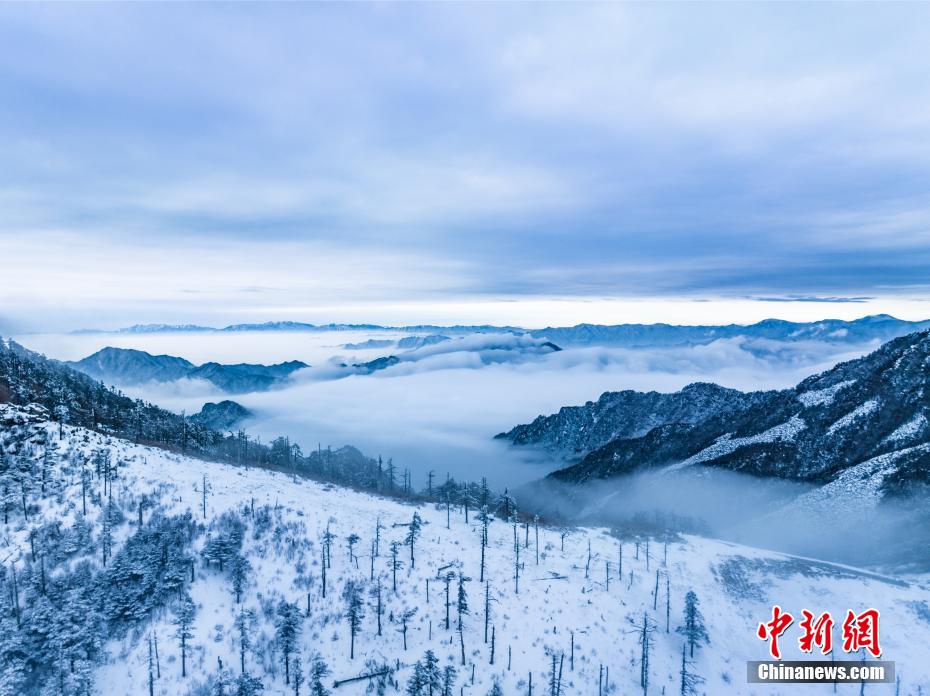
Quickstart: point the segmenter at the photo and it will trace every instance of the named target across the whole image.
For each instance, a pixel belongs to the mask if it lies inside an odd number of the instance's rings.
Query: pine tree
[[[450,610],[451,606],[450,593],[451,582],[455,577],[455,573],[451,572],[447,572],[443,577],[445,602],[444,601],[445,613],[444,626],[445,630],[450,630]]]
[[[453,696],[453,688],[456,677],[456,670],[452,665],[447,665],[443,671],[442,692],[442,696]]]
[[[232,559],[230,565],[230,577],[233,591],[236,603],[239,604],[241,600],[241,596],[247,582],[248,574],[251,569],[251,563],[243,556],[237,553]]]
[[[251,633],[254,626],[255,616],[253,610],[240,610],[235,622],[235,626],[238,632],[240,648],[240,672],[246,674],[246,667],[245,662],[247,653],[251,648]]]
[[[504,493],[500,498],[498,505],[498,509],[501,510],[501,517],[508,522],[515,516],[517,511],[516,502],[513,496],[509,494],[509,490],[506,488]]]
[[[704,618],[699,609],[699,601],[694,591],[690,591],[686,594],[683,620],[684,619],[683,625],[678,628],[677,632],[683,634],[686,638],[689,648],[691,658],[694,654],[694,648],[702,643],[709,643],[709,637],[704,622]]]
[[[323,680],[330,672],[328,667],[321,657],[317,656],[314,660],[310,675],[310,692],[311,696],[329,696],[329,692],[324,685]]]
[[[666,575],[666,633],[669,633],[670,627],[670,582],[669,577],[667,572]]]
[[[285,671],[285,683],[290,684],[290,655],[294,652],[301,627],[302,617],[296,604],[290,603],[282,600],[277,609],[276,632],[276,638],[284,659]]]
[[[439,662],[432,650],[427,650],[423,658],[423,671],[422,671],[425,690],[427,696],[439,696],[442,689],[442,673],[439,667]]]
[[[411,675],[408,680],[406,690],[407,696],[423,696],[426,689],[426,680],[423,665],[421,661],[417,661],[414,665]]]
[[[460,572],[458,576],[457,609],[457,630],[460,638],[461,654],[461,664],[463,667],[466,663],[464,640],[464,624],[463,619],[469,612],[469,607],[467,599],[467,595],[464,584],[468,579]]]
[[[480,573],[479,582],[484,582],[486,562],[486,551],[488,544],[488,529],[490,520],[486,506],[483,506],[479,515],[479,519],[481,523],[480,539],[481,543],[481,550]]]
[[[323,537],[323,544],[325,552],[325,563],[327,568],[331,568],[331,546],[336,537],[330,530],[330,525],[328,522]]]
[[[362,620],[364,616],[364,605],[361,596],[361,590],[358,584],[351,580],[346,583],[343,593],[343,598],[346,603],[346,611],[345,616],[349,626],[350,632],[350,659],[354,659],[354,653],[355,639],[360,629]]]
[[[322,596],[325,600],[327,591],[327,565],[326,550],[325,546],[321,546],[321,580]]]
[[[179,646],[181,651],[182,671],[182,677],[186,677],[186,663],[188,642],[192,637],[191,629],[193,624],[196,608],[189,594],[185,593],[180,600],[177,608],[174,623],[176,627],[176,636],[179,641]]]
[[[102,528],[100,540],[102,553],[102,563],[105,568],[108,560],[112,552],[112,522],[111,507],[112,503],[108,502],[106,507],[101,515],[102,519]]]
[[[392,542],[391,547],[391,557],[392,583],[393,591],[396,595],[397,589],[397,572],[402,566],[402,562],[398,560],[399,550],[399,546],[398,542]]]
[[[294,658],[293,680],[294,692],[294,696],[300,696],[300,688],[305,680],[300,657],[298,653]]]
[[[369,592],[371,596],[375,599],[375,610],[377,625],[377,636],[382,636],[382,623],[381,618],[383,614],[382,589],[381,578],[379,577],[374,587]]]
[[[246,673],[242,673],[235,682],[235,696],[259,696],[265,688],[261,680]]]
[[[517,534],[517,526],[515,520],[513,524],[514,538],[514,572],[515,594],[519,594],[520,561],[520,546]]]
[[[376,524],[374,542],[374,556],[377,557],[380,555],[380,531],[385,528],[381,523],[380,515],[376,520]]]
[[[403,637],[403,648],[405,652],[407,649],[407,635],[409,622],[410,622],[416,613],[416,608],[412,609],[406,609],[401,613],[400,618],[401,628],[399,631]]]
[[[232,681],[229,671],[223,668],[222,662],[218,657],[219,663],[219,667],[216,675],[214,679],[211,691],[211,696],[228,696],[227,692],[227,688]]]
[[[414,545],[420,534],[422,525],[421,519],[418,513],[414,512],[412,520],[409,525],[408,532],[405,539],[405,543],[410,547],[410,556],[411,568],[415,567]]]

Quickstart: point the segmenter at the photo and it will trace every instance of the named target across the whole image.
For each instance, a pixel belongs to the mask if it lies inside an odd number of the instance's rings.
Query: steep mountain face
[[[571,456],[597,449],[616,439],[641,437],[654,428],[671,423],[691,424],[706,418],[709,413],[729,413],[765,400],[766,394],[746,393],[708,383],[694,383],[675,393],[643,392],[628,390],[617,392],[606,392],[595,402],[588,402],[582,406],[563,407],[557,414],[537,417],[532,423],[517,426],[508,432],[496,435],[496,439],[506,439],[518,445],[536,445],[561,454]]]
[[[251,411],[234,401],[224,400],[218,403],[209,402],[204,404],[200,412],[188,417],[191,422],[197,423],[211,429],[221,431],[231,430],[252,415]]]
[[[694,422],[674,422],[656,427],[639,437],[620,437],[587,454],[579,463],[551,474],[554,479],[573,482],[618,476],[644,469],[664,468],[674,470],[696,465],[711,466],[752,474],[825,484],[842,478],[859,491],[871,494],[906,493],[915,482],[930,482],[930,394],[927,389],[930,372],[930,332],[923,331],[895,339],[863,358],[842,363],[827,372],[806,379],[793,389],[756,394],[744,407],[721,412],[713,409]]]
[[[107,347],[79,361],[66,363],[74,368],[97,379],[125,386],[152,382],[165,382],[186,378],[207,380],[225,392],[242,392],[266,390],[285,380],[295,371],[309,365],[299,361],[291,361],[273,365],[240,364],[226,365],[212,362],[197,366],[183,358],[165,355],[155,356],[140,350]]]

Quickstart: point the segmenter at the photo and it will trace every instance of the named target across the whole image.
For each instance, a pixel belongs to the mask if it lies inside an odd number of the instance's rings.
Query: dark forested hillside
[[[45,407],[53,418],[65,423],[102,431],[130,439],[188,451],[215,454],[223,438],[220,434],[188,422],[183,417],[142,401],[132,399],[94,379],[62,364],[31,351],[12,341],[0,339],[0,401],[21,405],[35,403]]]
[[[389,492],[386,469],[376,460],[366,457],[351,447],[319,449],[305,456],[298,445],[283,436],[266,445],[251,439],[244,432],[222,433],[196,421],[141,400],[133,399],[66,365],[31,351],[13,341],[0,338],[0,402],[18,405],[36,404],[44,408],[51,418],[65,425],[75,425],[133,441],[205,458],[240,464],[282,468],[289,471],[367,489],[384,489]]]
[[[452,479],[420,491],[412,480],[410,472],[395,465],[392,460],[373,459],[351,446],[317,448],[306,453],[286,436],[279,437],[264,445],[241,430],[233,434],[212,429],[196,416],[187,418],[140,400],[132,399],[60,362],[46,358],[12,341],[0,338],[0,404],[35,405],[60,424],[79,426],[124,439],[197,457],[241,465],[265,467],[405,499],[430,499],[453,503],[490,494],[482,483],[459,484]]]

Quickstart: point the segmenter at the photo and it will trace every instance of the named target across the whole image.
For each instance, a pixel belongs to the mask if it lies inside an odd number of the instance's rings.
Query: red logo
[[[757,630],[757,636],[762,640],[771,640],[770,653],[774,659],[780,659],[781,655],[778,645],[778,639],[787,629],[793,623],[794,619],[789,613],[783,613],[778,605],[774,605],[772,613],[772,620],[766,623],[760,623]]]
[[[848,652],[854,652],[864,648],[875,657],[879,657],[882,651],[879,645],[879,610],[869,609],[856,616],[850,609],[843,624],[843,651]]]
[[[799,624],[804,632],[799,641],[799,647],[802,652],[811,653],[813,646],[819,647],[823,655],[828,655],[832,650],[832,633],[834,622],[829,612],[822,613],[815,621],[812,613],[805,609],[801,611],[804,618]]]
[[[882,652],[879,643],[879,610],[869,608],[857,615],[849,609],[842,625],[843,651],[849,653],[864,649],[877,658]],[[798,640],[798,645],[801,652],[810,653],[816,648],[825,656],[833,651],[833,630],[835,623],[829,611],[822,613],[818,616],[806,609],[802,609],[802,619],[798,624],[802,632]],[[794,622],[794,618],[790,613],[782,611],[780,605],[773,605],[771,621],[758,624],[757,637],[761,640],[769,642],[769,650],[772,657],[777,660],[782,659],[778,640]]]

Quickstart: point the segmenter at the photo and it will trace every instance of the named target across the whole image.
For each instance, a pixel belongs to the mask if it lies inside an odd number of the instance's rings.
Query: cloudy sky
[[[269,320],[417,322],[476,321],[533,324],[667,320],[680,322],[860,316],[878,310],[924,319],[930,270],[930,5],[924,4],[349,4],[98,4],[0,5],[0,328],[114,326],[141,321],[222,323]]]

